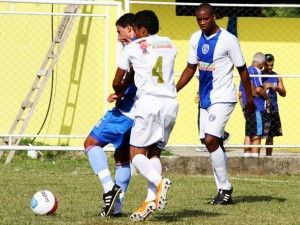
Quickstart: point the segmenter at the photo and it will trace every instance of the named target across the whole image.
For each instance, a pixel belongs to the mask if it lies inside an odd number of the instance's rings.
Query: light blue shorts
[[[116,150],[120,148],[130,147],[129,146],[129,144],[131,128],[133,124],[133,120],[124,115],[116,108],[114,108],[106,113],[103,118],[100,119],[100,120],[93,129],[90,134],[90,135],[100,143],[104,145],[111,144],[113,144]]]

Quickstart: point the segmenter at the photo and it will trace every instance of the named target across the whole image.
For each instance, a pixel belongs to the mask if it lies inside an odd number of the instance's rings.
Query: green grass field
[[[4,161],[0,160],[0,224],[34,224],[38,225],[45,224],[97,224],[101,225],[108,224],[134,224],[129,220],[129,215],[142,201],[146,194],[146,183],[142,175],[134,176],[125,198],[124,215],[120,218],[102,218],[97,215],[102,205],[102,191],[97,178],[93,175],[86,159],[75,158],[63,159],[28,160],[21,157],[15,157],[10,165],[4,165]],[[237,224],[241,225],[248,224],[300,224],[300,181],[299,176],[237,177],[232,177],[234,188],[234,204],[229,206],[213,206],[206,203],[215,195],[215,189],[213,177],[207,176],[198,176],[174,175],[170,172],[166,174],[173,182],[168,196],[169,200],[167,207],[163,212],[155,212],[145,221],[139,223],[152,224],[184,224],[188,225],[197,224]],[[57,195],[59,202],[57,213],[53,216],[35,216],[30,208],[30,201],[33,194],[40,189],[48,189]]]

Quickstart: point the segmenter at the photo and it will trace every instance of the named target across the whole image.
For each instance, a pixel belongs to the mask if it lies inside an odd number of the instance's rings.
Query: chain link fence
[[[217,24],[235,34],[239,39],[246,62],[248,67],[251,65],[253,56],[256,52],[271,53],[275,56],[275,64],[274,69],[279,75],[283,77],[283,82],[287,92],[287,96],[283,98],[279,96],[278,99],[283,132],[283,136],[276,138],[274,144],[293,147],[300,144],[300,140],[298,136],[300,133],[300,116],[298,115],[299,105],[297,102],[300,96],[298,90],[300,74],[300,31],[296,28],[300,26],[300,10],[299,5],[280,5],[280,7],[273,7],[276,5],[257,5],[251,4],[245,5],[228,3],[224,4],[214,4],[216,12]],[[157,14],[160,21],[160,35],[169,36],[175,43],[178,49],[178,53],[175,64],[175,69],[178,79],[186,64],[188,52],[188,42],[192,33],[199,29],[195,16],[195,11],[199,3],[185,3],[193,1],[166,1],[162,2],[138,1],[130,1],[130,11],[134,13],[141,10],[148,9],[152,10]],[[199,144],[197,126],[197,105],[194,101],[198,86],[198,80],[195,78],[179,93],[178,98],[180,105],[179,115],[173,132],[170,139],[170,144],[183,145]],[[230,145],[242,145],[245,135],[245,120],[240,106],[238,103],[226,127],[226,131],[230,132]],[[235,72],[235,83],[238,90],[240,80],[236,69]]]
[[[116,56],[119,51],[115,26],[115,22],[121,14],[121,3],[95,2],[87,3],[82,1],[79,14],[67,39],[50,78],[25,131],[25,134],[37,134],[62,135],[66,136],[73,135],[87,135],[93,126],[110,106],[107,103],[106,98],[111,81],[112,74],[116,67]],[[0,16],[1,36],[0,40],[1,56],[0,71],[1,75],[0,84],[1,89],[0,102],[1,106],[0,115],[1,120],[0,127],[0,134],[7,134],[10,129],[29,90],[31,89],[37,73],[44,59],[64,14],[66,3],[55,1],[55,4],[45,3],[45,1],[34,3],[22,3],[0,2]],[[62,145],[82,145],[83,140],[64,138],[46,139],[45,137],[36,139],[36,141]],[[81,1],[74,1],[78,5]]]
[[[53,74],[47,85],[25,132],[27,134],[60,135],[86,135],[107,109],[114,105],[107,105],[105,100],[108,93],[112,91],[111,84],[114,74],[119,51],[114,23],[120,15],[120,6],[91,4],[81,6],[81,14],[94,14],[78,16],[70,35],[55,67]],[[248,67],[251,63],[253,54],[259,51],[266,53],[272,53],[275,57],[275,64],[274,71],[281,75],[288,95],[284,98],[279,97],[279,107],[283,131],[283,136],[275,139],[275,144],[286,145],[300,145],[300,113],[300,94],[298,90],[300,74],[300,29],[299,6],[278,8],[253,6],[253,7],[230,6],[223,4],[217,8],[218,25],[229,30],[238,36]],[[1,58],[0,70],[1,74],[0,85],[1,89],[0,102],[1,106],[0,115],[0,134],[7,134],[18,112],[20,106],[26,95],[45,56],[61,18],[65,4],[12,3],[1,1],[0,6],[0,16],[1,36],[0,40]],[[176,82],[185,67],[188,53],[188,42],[191,34],[199,29],[195,17],[195,8],[198,4],[176,5],[176,1],[159,2],[131,1],[129,6],[132,13],[145,9],[151,9],[158,15],[160,22],[160,35],[168,36],[173,39],[178,49],[178,53],[175,64]],[[194,101],[199,81],[195,77],[178,95],[180,106],[177,122],[168,145],[199,145],[197,123],[198,106]],[[233,145],[241,145],[244,139],[245,125],[241,107],[237,104],[226,128],[231,135],[229,143]],[[35,140],[52,144],[81,146],[83,139],[62,138],[50,139],[44,137]],[[239,83],[238,74],[235,70],[235,81],[237,88]]]

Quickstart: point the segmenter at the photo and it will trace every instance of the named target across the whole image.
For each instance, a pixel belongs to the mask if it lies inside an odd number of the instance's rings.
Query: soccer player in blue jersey
[[[133,105],[137,90],[134,84],[131,84],[126,90],[122,99],[117,102],[116,107],[106,113],[94,127],[84,142],[84,146],[91,166],[94,172],[98,177],[103,187],[104,191],[103,197],[104,203],[103,209],[101,210],[100,215],[104,217],[112,215],[116,216],[121,215],[122,211],[121,210],[124,193],[127,189],[131,176],[129,150],[130,133],[133,122],[133,117],[131,109]],[[125,45],[134,38],[134,32],[132,28],[132,25],[134,14],[128,13],[122,16],[116,21],[116,25],[118,34],[118,39]],[[108,166],[107,157],[103,150],[103,147],[110,143],[113,144],[115,148],[115,152],[114,156],[116,164],[115,175],[115,180],[112,179]],[[116,95],[113,94],[108,97],[108,101],[112,102]]]
[[[267,117],[267,113],[266,109],[270,107],[270,103],[268,94],[267,94],[262,82],[262,77],[258,76],[251,77],[253,89],[252,93],[254,93],[254,103],[256,107],[256,111],[251,113],[244,112],[244,116],[246,120],[245,131],[245,139],[244,144],[249,145],[260,145],[262,137],[269,131],[265,130],[269,128],[266,127]],[[254,54],[251,66],[248,69],[248,73],[251,75],[261,75],[261,70],[264,64],[265,58],[264,53],[258,52]],[[260,155],[260,147],[245,147],[244,152],[245,156],[252,156],[256,157]],[[247,101],[247,97],[242,83],[239,88],[241,96],[243,110]]]
[[[242,82],[246,90],[247,100],[245,107],[246,112],[253,112],[255,107],[251,90],[251,84],[245,61],[240,48],[239,43],[236,37],[216,24],[213,7],[207,3],[203,3],[198,6],[196,12],[196,17],[200,30],[194,33],[191,37],[189,47],[189,54],[187,64],[177,84],[177,91],[180,91],[192,78],[198,68],[199,72],[200,114],[200,140],[206,145],[212,162],[213,170],[218,191],[218,194],[211,200],[210,204],[229,204],[233,201],[231,195],[233,191],[227,172],[226,157],[225,150],[222,143],[222,136],[227,122],[235,106],[237,99],[235,87],[233,79],[233,72],[234,66],[237,67]]]
[[[280,119],[278,103],[277,97],[277,93],[282,97],[286,97],[286,91],[284,86],[282,77],[273,77],[278,74],[277,73],[273,71],[274,63],[275,60],[273,55],[271,54],[265,54],[265,60],[264,69],[262,70],[262,74],[268,75],[272,75],[274,76],[272,77],[263,78],[263,83],[267,89],[268,94],[270,98],[271,107],[270,118],[270,126],[269,131],[266,138],[266,145],[273,145],[273,138],[276,136],[282,136],[281,120]],[[273,148],[271,146],[270,148],[266,148],[266,156],[271,156]]]

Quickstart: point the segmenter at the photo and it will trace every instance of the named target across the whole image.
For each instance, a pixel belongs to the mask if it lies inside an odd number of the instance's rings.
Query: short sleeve
[[[228,50],[229,56],[235,67],[240,67],[244,65],[245,63],[245,62],[240,46],[239,42],[237,38],[231,34],[228,37],[230,41],[230,44],[228,44]]]
[[[130,53],[129,55],[130,50],[130,46],[128,46],[130,45],[126,46],[120,56],[118,63],[118,67],[121,69],[126,70],[128,71],[130,67],[130,63],[129,58],[130,60]]]
[[[192,65],[198,64],[197,53],[197,48],[199,40],[200,37],[199,32],[197,32],[193,34],[190,39],[189,44],[189,53],[187,61],[190,64],[194,64]]]

